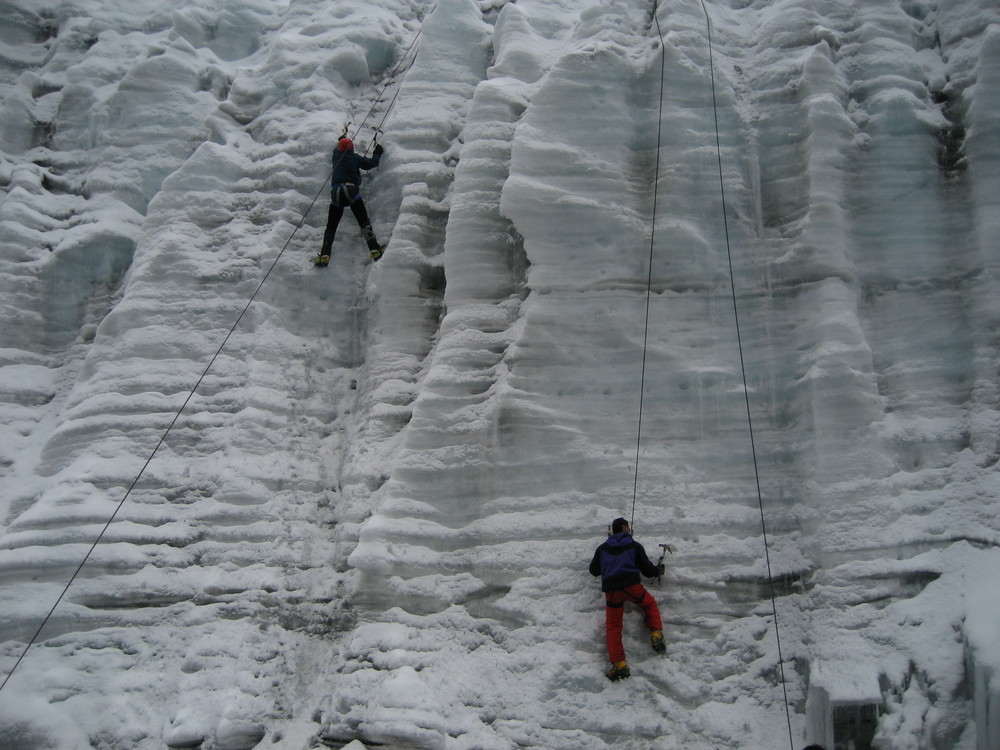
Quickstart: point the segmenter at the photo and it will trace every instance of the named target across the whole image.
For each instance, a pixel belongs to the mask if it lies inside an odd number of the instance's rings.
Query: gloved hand
[[[657,567],[658,574],[659,576],[663,576],[665,572],[665,564],[663,563],[659,563]]]
[[[377,143],[374,148],[374,152],[373,152],[375,156],[381,155],[384,151],[384,150],[381,144]]]

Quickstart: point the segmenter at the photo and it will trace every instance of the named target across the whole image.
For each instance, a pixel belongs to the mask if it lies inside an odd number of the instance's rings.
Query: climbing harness
[[[357,185],[353,183],[345,183],[341,184],[336,184],[331,186],[334,203],[339,207],[347,207],[357,201],[361,196]]]
[[[0,685],[1,693],[39,637],[97,547],[100,543],[149,466],[242,321],[298,231],[303,225],[309,213],[332,178],[332,168],[326,179],[314,196],[286,241],[272,262],[184,400],[133,480],[124,493],[106,522],[35,631]],[[383,98],[390,85],[396,82],[395,78],[402,72],[397,89],[379,123],[375,128],[377,134],[382,132],[382,128],[398,97],[406,72],[416,58],[416,51],[411,57],[410,52],[415,49],[424,27],[422,23],[397,64],[389,74],[386,81],[355,134],[364,127]],[[429,16],[437,7],[436,2],[423,18]],[[341,135],[346,135],[350,122],[344,128]]]

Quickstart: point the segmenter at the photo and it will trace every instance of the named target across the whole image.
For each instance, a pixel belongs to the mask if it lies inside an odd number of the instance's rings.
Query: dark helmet
[[[629,524],[626,518],[620,517],[613,520],[611,527],[612,534],[616,534],[621,532],[628,528]]]

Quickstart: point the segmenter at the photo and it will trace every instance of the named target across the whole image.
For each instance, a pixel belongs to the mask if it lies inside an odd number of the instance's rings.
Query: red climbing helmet
[[[340,151],[345,151],[353,149],[354,147],[353,141],[349,138],[343,136],[338,143],[338,147]]]

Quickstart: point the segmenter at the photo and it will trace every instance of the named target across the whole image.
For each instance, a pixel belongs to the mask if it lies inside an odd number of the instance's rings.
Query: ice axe
[[[369,146],[373,149],[379,145],[379,135],[385,132],[379,127],[374,127],[373,129],[374,133],[371,145]],[[367,154],[367,148],[366,150],[366,156]]]
[[[667,552],[674,553],[668,544],[660,544],[659,546],[662,551],[658,559],[657,564],[658,573],[657,576],[657,584],[661,582],[661,577],[665,569],[664,562],[663,562]]]

